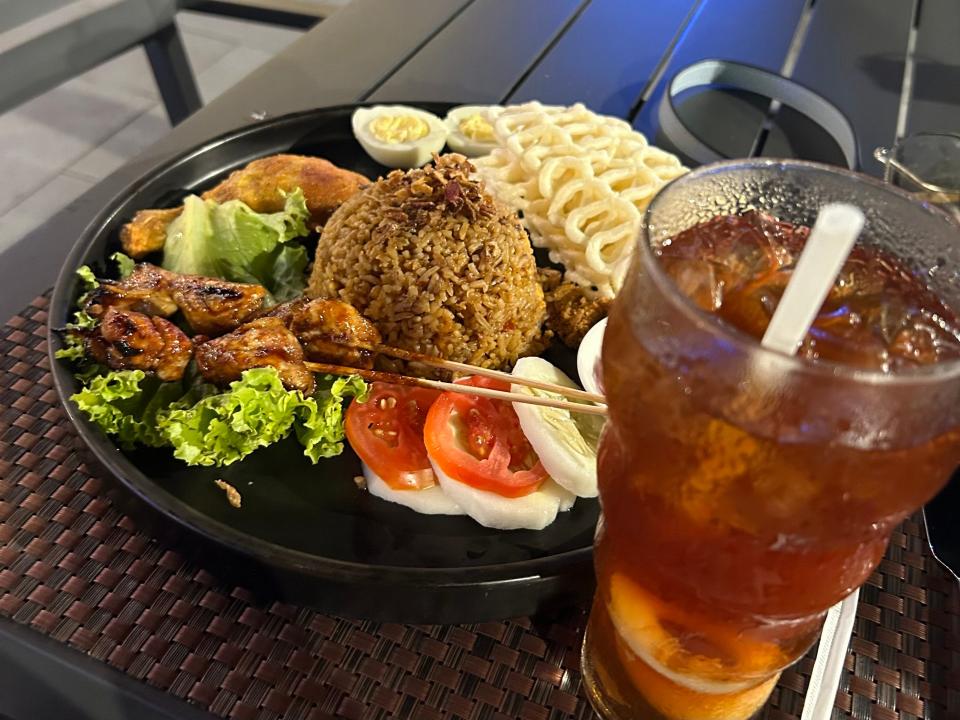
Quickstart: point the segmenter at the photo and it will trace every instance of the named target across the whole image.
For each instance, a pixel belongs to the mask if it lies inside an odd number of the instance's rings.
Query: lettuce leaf
[[[157,419],[160,432],[174,449],[174,456],[190,465],[215,466],[231,465],[257,449],[271,444],[286,436],[293,429],[304,448],[304,454],[315,463],[322,457],[330,457],[341,453],[343,436],[342,398],[366,392],[366,384],[356,376],[334,380],[328,389],[306,398],[301,392],[284,389],[275,368],[256,368],[247,371],[224,392],[213,392],[206,386],[192,392],[160,413]]]
[[[91,378],[85,386],[70,398],[81,411],[105,433],[116,437],[122,448],[130,449],[137,443],[155,447],[164,445],[168,442],[158,427],[158,413],[166,408],[184,393],[181,383],[165,383],[146,375],[142,370],[124,370],[111,372]]]
[[[81,335],[71,331],[92,329],[96,324],[96,320],[87,313],[83,308],[91,292],[100,286],[93,270],[87,265],[79,267],[76,273],[80,280],[82,292],[77,301],[77,308],[72,321],[66,325],[63,340],[64,346],[55,352],[55,358],[66,360],[76,365],[84,365],[87,360]],[[121,279],[126,277],[132,272],[136,262],[122,252],[116,252],[109,258],[117,263],[118,273]],[[89,368],[81,376],[82,380],[89,379],[90,372]]]
[[[129,276],[134,270],[136,263],[132,258],[121,252],[115,252],[110,257],[111,260],[115,261],[117,265],[119,278],[123,279]]]
[[[342,452],[344,435],[343,410],[343,400],[351,396],[362,402],[366,400],[369,393],[369,386],[357,375],[341,377],[326,376],[325,381],[332,381],[329,388],[319,390],[314,396],[306,398],[297,409],[297,422],[293,425],[298,439],[305,449],[304,453],[315,465],[320,458],[337,456]]]
[[[191,195],[185,199],[182,213],[168,226],[162,266],[171,271],[217,277],[237,282],[258,283],[266,287],[276,302],[283,302],[301,294],[305,286],[304,275],[308,260],[306,250],[293,239],[309,234],[306,222],[309,216],[303,193],[299,188],[286,197],[284,210],[276,213],[257,213],[239,199],[220,203]]]

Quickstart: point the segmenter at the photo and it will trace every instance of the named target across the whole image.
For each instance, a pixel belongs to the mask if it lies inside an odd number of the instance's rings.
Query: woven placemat
[[[42,296],[0,330],[0,615],[37,631],[147,683],[223,717],[242,719],[388,718],[547,719],[593,717],[580,689],[577,655],[585,610],[576,607],[559,616],[453,626],[410,626],[341,619],[284,603],[263,604],[244,588],[231,586],[143,533],[100,492],[101,485],[74,453],[77,440],[53,390],[46,353],[47,298]],[[956,586],[931,558],[919,522],[909,521],[895,532],[886,558],[864,588],[834,716],[881,720],[960,717],[960,599]],[[761,717],[778,720],[798,717],[813,661],[810,655],[786,672]]]

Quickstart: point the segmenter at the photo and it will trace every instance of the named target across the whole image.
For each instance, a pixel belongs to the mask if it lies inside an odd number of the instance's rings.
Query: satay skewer
[[[343,343],[337,343],[340,347],[370,352],[453,372],[484,376],[505,382],[544,390],[573,399],[594,403],[606,404],[605,396],[544,381],[515,376],[509,373],[444,359],[382,344],[364,345],[354,345]]]
[[[443,381],[416,377],[381,371],[356,368],[308,361],[304,363],[306,368],[314,372],[339,375],[355,374],[368,381],[417,386],[439,390],[485,397],[498,400],[523,403],[560,409],[587,414],[607,416],[607,407],[603,405],[595,405],[541,397]],[[512,380],[514,376],[506,375]]]

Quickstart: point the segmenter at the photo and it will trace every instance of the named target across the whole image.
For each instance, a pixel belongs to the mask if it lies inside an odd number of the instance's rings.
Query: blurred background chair
[[[0,112],[6,111],[139,44],[143,45],[171,123],[176,125],[201,106],[200,96],[174,18],[179,5],[176,0],[0,0],[0,78]]]
[[[0,114],[138,45],[143,46],[171,124],[177,124],[201,107],[201,98],[174,17],[180,8],[305,29],[316,23],[343,1],[330,3],[311,0],[0,0]]]

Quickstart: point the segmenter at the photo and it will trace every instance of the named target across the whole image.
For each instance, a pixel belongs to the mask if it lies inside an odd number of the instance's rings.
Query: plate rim
[[[70,400],[74,377],[66,365],[54,356],[63,341],[53,325],[69,317],[77,290],[76,271],[90,246],[99,236],[104,226],[113,220],[128,197],[148,183],[177,167],[220,146],[266,130],[324,115],[346,112],[383,103],[360,102],[317,107],[276,116],[226,131],[194,146],[145,171],[113,196],[81,231],[67,254],[56,279],[51,298],[47,325],[48,359],[56,393],[67,416],[84,444],[106,471],[143,503],[178,525],[249,559],[274,567],[338,581],[414,584],[426,580],[436,589],[462,587],[518,584],[565,574],[592,557],[592,544],[543,557],[504,563],[450,567],[422,567],[372,564],[323,557],[268,541],[231,527],[196,509],[171,493],[131,462],[111,439],[85,417]],[[442,113],[463,103],[446,103],[427,101],[403,101],[405,105]]]

